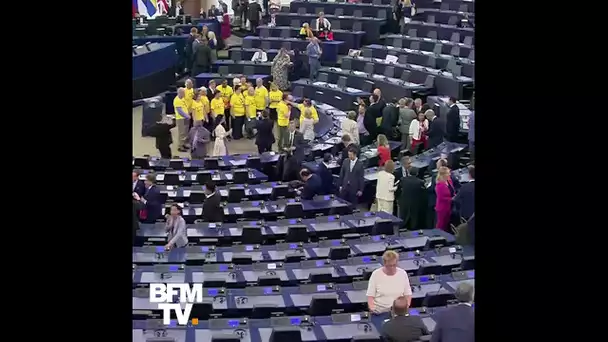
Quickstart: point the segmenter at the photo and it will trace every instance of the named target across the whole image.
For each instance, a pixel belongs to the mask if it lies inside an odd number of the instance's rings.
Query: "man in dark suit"
[[[223,222],[224,211],[221,205],[221,194],[216,191],[216,184],[212,181],[210,181],[205,184],[205,190],[206,198],[203,204],[203,211],[202,215],[204,220],[208,222]]]
[[[142,203],[142,208],[139,215],[142,222],[147,223],[153,223],[164,214],[163,209],[165,197],[161,195],[160,190],[155,186],[156,176],[152,174],[147,174],[144,182],[145,188],[143,196],[138,195],[137,193],[133,192],[133,199]]]
[[[157,122],[152,126],[150,128],[149,134],[154,137],[155,137],[156,147],[159,151],[161,158],[165,159],[169,159],[172,157],[171,148],[171,144],[173,143],[171,129],[176,126],[176,120],[171,119],[167,115],[163,115],[160,121]]]
[[[434,148],[440,144],[444,141],[445,131],[445,127],[446,123],[445,123],[444,119],[437,117],[434,111],[430,110],[426,112],[426,117],[429,122],[429,129],[426,133],[428,137],[428,148]]]
[[[381,130],[384,135],[389,139],[393,139],[396,135],[396,131],[398,127],[399,114],[398,99],[393,98],[392,103],[388,103],[383,109],[382,113]]]
[[[350,146],[348,153],[349,159],[343,162],[340,173],[340,190],[339,188],[340,197],[352,203],[353,206],[356,206],[360,197],[362,196],[364,188],[364,167],[362,162],[358,160],[357,156],[358,154],[357,148]]]
[[[379,97],[373,93],[369,98],[370,102],[370,106],[366,110],[364,116],[363,123],[365,128],[369,133],[368,139],[370,142],[375,140],[378,134],[378,128],[377,124],[376,119],[382,115],[382,111],[383,107],[379,102]]]
[[[221,15],[219,9],[213,4],[210,9],[209,9],[207,14],[208,18],[214,18]]]
[[[311,200],[314,196],[322,194],[322,182],[319,176],[314,174],[310,170],[306,169],[302,169],[300,172],[300,176],[304,182],[304,186],[300,192],[301,199],[306,200]]]
[[[475,211],[475,167],[471,165],[467,167],[471,181],[463,184],[454,199],[455,204],[461,217],[468,221]]]
[[[351,146],[359,148],[358,147],[351,139],[350,135],[345,133],[341,138],[341,144],[338,144],[334,145],[334,154],[338,154],[338,162],[341,166],[343,161],[348,160],[348,155],[349,147]]]
[[[139,173],[137,170],[133,170],[132,173],[132,192],[137,193],[140,197],[144,195],[145,191],[145,187],[144,182],[139,179]]]
[[[305,142],[302,134],[296,130],[296,121],[292,120],[289,124],[288,133],[284,137],[283,145],[284,147],[284,151],[287,153],[284,167],[283,178],[285,181],[289,181],[297,179],[297,172],[299,171],[301,163],[304,162],[306,142]]]
[[[403,226],[409,230],[414,230],[426,228],[424,223],[426,218],[425,211],[427,204],[427,190],[424,184],[424,181],[418,177],[418,168],[411,168],[407,171],[407,175],[401,178],[399,186],[400,193],[398,198],[400,217],[403,221]]]
[[[332,159],[332,155],[329,153],[325,153],[322,162],[318,165],[317,174],[321,180],[322,186],[322,190],[321,194],[329,194],[333,193],[334,186],[333,183],[334,176],[329,168],[329,164]]]
[[[422,335],[430,335],[430,333],[422,320],[420,316],[412,316],[408,314],[408,301],[404,296],[398,298],[393,302],[392,313],[392,318],[382,326],[382,333],[383,341],[388,342],[409,342],[418,341]]]
[[[458,105],[456,103],[457,99],[453,97],[449,97],[448,103],[449,109],[446,116],[446,139],[451,142],[456,142],[459,134],[460,128],[460,117]]]
[[[192,75],[197,75],[201,73],[206,73],[210,71],[211,65],[215,62],[213,53],[211,48],[209,47],[207,39],[199,37],[196,39],[200,42],[193,50],[193,58]]]
[[[475,317],[472,305],[474,297],[474,286],[468,282],[463,282],[456,288],[455,297],[460,303],[438,313],[435,319],[436,325],[430,342],[475,342],[475,336],[474,332],[475,328]]]

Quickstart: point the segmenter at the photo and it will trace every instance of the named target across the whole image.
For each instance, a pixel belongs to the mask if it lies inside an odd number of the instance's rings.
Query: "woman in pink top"
[[[453,186],[450,175],[450,170],[446,167],[440,167],[438,171],[437,180],[435,188],[436,196],[436,203],[435,207],[436,215],[436,227],[445,231],[449,231],[449,228],[451,212]]]

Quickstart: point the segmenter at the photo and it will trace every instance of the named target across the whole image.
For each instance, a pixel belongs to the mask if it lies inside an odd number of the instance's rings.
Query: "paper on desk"
[[[168,190],[173,190],[173,186],[171,185],[167,185],[166,188]]]
[[[184,190],[183,193],[184,197],[190,197],[191,193],[191,191],[189,190]]]
[[[177,197],[177,192],[175,191],[170,191],[167,193],[168,197]]]
[[[159,181],[164,181],[164,174],[159,174],[156,176],[156,180]]]
[[[194,208],[195,215],[197,216],[201,216],[203,212],[203,209],[199,207],[200,208]]]
[[[235,214],[240,215],[244,214],[243,213],[243,209],[240,207],[233,207],[233,209],[235,213]]]
[[[313,85],[319,86],[323,86],[328,83],[324,82],[316,81],[318,82],[314,82]]]
[[[190,180],[192,181],[196,181],[197,177],[197,176],[198,175],[194,174],[190,176]]]

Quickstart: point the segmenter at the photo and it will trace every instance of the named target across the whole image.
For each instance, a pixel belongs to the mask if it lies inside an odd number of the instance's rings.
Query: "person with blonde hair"
[[[314,126],[314,122],[311,111],[310,109],[306,108],[303,113],[301,113],[303,116],[303,120],[300,120],[300,131],[303,135],[304,140],[309,141],[313,141],[315,138]]]
[[[395,186],[395,178],[394,174],[395,166],[394,162],[392,160],[388,160],[384,165],[384,168],[379,171],[377,181],[376,193],[377,207],[377,211],[382,211],[391,214],[393,214],[395,192],[397,190],[397,186]]]
[[[377,148],[379,159],[379,165],[380,167],[384,166],[387,161],[391,160],[391,155],[390,146],[388,140],[384,134],[379,134],[377,138],[377,142],[378,146]]]
[[[349,111],[346,118],[341,122],[341,127],[343,134],[348,134],[351,138],[353,142],[358,145],[360,144],[359,130],[357,121],[357,113],[354,111]]]
[[[388,250],[382,255],[383,266],[373,271],[369,280],[366,294],[368,306],[370,311],[376,313],[382,313],[390,311],[394,301],[401,296],[405,297],[408,306],[411,306],[412,292],[408,276],[405,270],[398,266],[399,254],[392,250]]]
[[[314,37],[314,35],[308,23],[303,23],[299,33],[300,38],[301,38],[305,39]]]
[[[451,211],[452,203],[452,199],[455,194],[454,187],[451,180],[450,171],[448,167],[443,166],[438,169],[437,179],[435,187],[436,199],[435,209],[436,213],[436,222],[435,227],[446,231],[449,230]]]

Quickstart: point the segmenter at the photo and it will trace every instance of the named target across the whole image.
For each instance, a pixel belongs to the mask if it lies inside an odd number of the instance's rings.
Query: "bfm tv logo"
[[[163,309],[163,325],[170,325],[170,315],[172,310],[175,310],[178,325],[187,325],[189,320],[194,303],[203,303],[203,284],[193,284],[192,286],[188,284],[168,284],[158,283],[150,285],[149,299],[150,303],[158,303],[158,309]],[[179,296],[179,301],[175,302],[174,299],[175,296]]]

